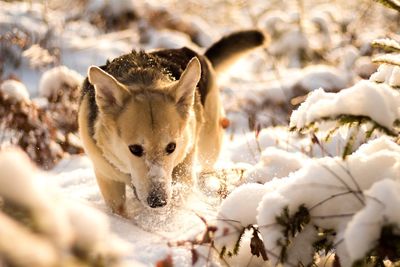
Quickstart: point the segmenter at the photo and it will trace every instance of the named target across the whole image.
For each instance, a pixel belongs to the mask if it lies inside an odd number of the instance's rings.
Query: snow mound
[[[292,113],[290,120],[290,126],[300,129],[319,119],[328,118],[333,118],[340,115],[345,114],[357,116],[366,116],[388,129],[392,129],[394,122],[400,118],[400,112],[399,108],[400,102],[400,93],[389,86],[385,84],[378,84],[366,80],[362,80],[351,87],[343,90],[338,93],[326,93],[323,89],[319,89],[311,93],[306,100],[302,103],[298,109]]]
[[[380,151],[389,151],[393,152],[398,153],[400,154],[400,146],[395,143],[386,136],[383,136],[379,138],[371,141],[366,145],[361,146],[358,150],[353,153],[354,155],[359,156],[367,156],[376,153]]]
[[[177,49],[183,47],[187,47],[195,50],[199,50],[198,46],[191,41],[190,37],[186,34],[178,31],[166,29],[159,30],[149,29],[147,33],[149,37],[148,43],[146,45],[146,49],[158,49],[162,48],[171,49]]]
[[[344,236],[345,244],[350,257],[353,262],[361,259],[373,248],[380,236],[381,230],[383,226],[393,224],[399,226],[400,222],[400,212],[398,208],[400,204],[400,182],[388,179],[385,179],[374,184],[370,189],[365,192],[366,198],[366,206],[358,212],[349,223],[345,231]]]
[[[18,149],[13,148],[9,148],[0,153],[0,195],[4,200],[26,208],[31,211],[33,218],[37,225],[38,230],[44,233],[60,247],[64,248],[70,245],[72,239],[71,232],[71,228],[68,223],[68,218],[66,212],[58,207],[60,205],[60,200],[55,194],[54,189],[47,185],[43,179],[39,176],[38,170],[34,167],[25,153]]]
[[[122,0],[118,1],[118,4],[114,4],[112,1],[106,0],[89,0],[87,4],[87,11],[91,13],[98,13],[103,10],[107,10],[112,16],[117,16],[124,12],[135,11],[138,7],[136,3],[137,2],[141,3],[139,1],[129,0]]]
[[[264,183],[271,180],[276,177],[279,178],[288,176],[290,172],[296,171],[302,167],[307,158],[304,154],[300,153],[294,153],[290,152],[274,147],[267,147],[262,153],[260,161],[256,165],[245,172],[244,175],[246,182]]]
[[[381,64],[378,69],[375,73],[371,75],[370,80],[373,81],[380,83],[385,83],[393,87],[400,87],[400,68],[399,66],[395,66],[388,64]]]
[[[293,133],[286,130],[288,129],[284,127],[276,127],[272,128],[263,129],[259,132],[258,136],[253,132],[247,133],[239,138],[240,139],[232,143],[228,148],[231,154],[231,160],[236,163],[238,162],[242,162],[254,164],[258,163],[261,157],[261,153],[268,147],[278,147],[284,150],[300,150],[300,148],[295,148],[295,144],[301,145],[301,140],[297,139],[297,135]]]
[[[229,252],[233,253],[236,242],[237,243],[241,233],[245,227],[256,223],[255,218],[256,218],[257,206],[266,191],[266,186],[259,184],[251,184],[251,183],[242,186],[233,191],[226,199],[221,206],[217,218],[217,231],[215,235],[216,246],[220,249],[225,248]]]
[[[344,88],[349,85],[349,77],[344,76],[342,71],[334,67],[321,65],[315,65],[304,68],[303,73],[304,73],[300,80],[297,82],[296,86],[303,88],[308,91],[312,91],[317,89],[321,87],[328,91],[337,91],[340,89]]]
[[[9,79],[1,83],[0,90],[4,95],[6,99],[11,99],[16,102],[29,102],[30,100],[29,92],[24,84],[18,81]]]
[[[65,262],[65,252],[74,257],[81,258],[85,261],[94,263],[99,260],[109,266],[119,266],[120,259],[125,256],[130,248],[127,244],[112,234],[108,220],[101,212],[83,204],[62,198],[56,186],[49,181],[49,177],[44,177],[44,173],[39,172],[26,155],[21,150],[14,148],[7,148],[0,153],[0,197],[2,201],[0,208],[0,225],[4,225],[11,231],[21,238],[14,245],[14,251],[9,250],[7,246],[0,246],[0,254],[13,263],[22,263],[17,266],[33,266],[25,263],[22,258],[30,254],[32,247],[38,246],[40,257],[34,256],[36,262],[34,266],[53,266],[52,262]],[[23,245],[25,240],[30,246]],[[5,239],[1,238],[0,244]]]
[[[82,75],[81,75],[75,71],[70,69],[65,66],[59,66],[48,70],[44,72],[39,82],[39,96],[48,98],[59,93],[57,92],[62,89],[62,86],[67,86],[72,88],[80,86],[84,79]]]

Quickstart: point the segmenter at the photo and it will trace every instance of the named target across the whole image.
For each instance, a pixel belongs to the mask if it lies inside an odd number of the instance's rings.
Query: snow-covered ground
[[[7,226],[5,233],[18,233],[21,227],[3,217],[3,201],[11,201],[45,216],[37,230],[66,251],[71,247],[92,250],[106,259],[120,258],[125,266],[166,266],[171,255],[174,266],[269,266],[281,261],[287,266],[312,263],[315,250],[313,246],[325,229],[327,242],[335,248],[343,266],[349,266],[373,250],[384,226],[393,226],[397,238],[400,225],[398,208],[400,184],[400,150],[399,146],[400,120],[400,71],[398,54],[378,56],[376,60],[380,65],[371,62],[371,41],[391,34],[394,39],[400,39],[390,24],[398,15],[375,3],[347,5],[347,1],[339,1],[335,4],[322,4],[317,1],[281,1],[275,5],[256,0],[243,2],[217,1],[213,4],[190,1],[110,1],[91,0],[71,2],[57,1],[0,2],[0,46],[0,91],[6,99],[45,108],[63,87],[73,88],[81,83],[89,65],[102,65],[108,60],[135,49],[175,48],[186,46],[202,51],[223,34],[234,30],[257,26],[268,32],[271,37],[270,49],[256,51],[238,63],[219,80],[224,106],[230,123],[215,173],[202,174],[202,186],[188,196],[182,196],[185,189],[176,185],[173,203],[164,210],[156,212],[143,207],[136,201],[132,192],[128,190],[128,219],[114,214],[106,206],[100,194],[90,160],[83,154],[62,153],[62,159],[50,170],[38,171],[18,152],[6,148],[10,132],[0,132],[0,226]],[[42,240],[45,256],[37,261],[38,266],[51,266],[57,254]],[[2,266],[2,251],[15,260],[21,257],[2,238],[0,229],[0,266]],[[283,234],[291,216],[304,214],[292,237]],[[387,40],[380,40],[394,51],[400,52],[398,43]],[[211,233],[214,242],[201,242],[204,233]],[[79,139],[72,133],[72,143],[79,147]],[[263,251],[270,261],[262,261]],[[400,255],[395,254],[391,259],[400,260]],[[30,266],[28,262],[20,262],[21,266]],[[235,251],[240,242],[238,257]],[[372,11],[376,20],[369,18]]]

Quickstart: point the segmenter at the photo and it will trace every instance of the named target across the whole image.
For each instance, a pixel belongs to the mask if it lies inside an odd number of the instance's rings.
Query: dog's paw
[[[124,218],[129,218],[128,215],[127,209],[125,204],[121,204],[114,208],[112,210],[113,213],[120,216]]]

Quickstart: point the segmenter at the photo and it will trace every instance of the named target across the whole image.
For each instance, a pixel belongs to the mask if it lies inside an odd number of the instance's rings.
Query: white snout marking
[[[152,183],[158,183],[162,184],[167,182],[166,179],[167,174],[162,166],[159,164],[148,161],[146,161],[146,165],[147,165],[149,169],[148,173],[148,177],[150,178]]]

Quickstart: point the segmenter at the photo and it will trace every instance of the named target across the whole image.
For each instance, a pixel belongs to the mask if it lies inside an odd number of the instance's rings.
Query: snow
[[[394,67],[389,80],[389,85],[393,87],[400,87],[400,67],[398,66],[396,66]]]
[[[0,214],[0,235],[1,233],[0,248],[2,251],[2,258],[14,262],[21,266],[35,266],[42,267],[56,265],[57,263],[56,251],[49,243],[42,239],[36,237],[26,230],[20,225],[1,213]],[[11,242],[13,241],[19,241],[17,242]]]
[[[312,223],[324,229],[336,229],[339,235],[335,239],[340,240],[339,236],[344,227],[349,221],[348,217],[334,216],[336,215],[353,213],[359,211],[362,207],[362,199],[355,193],[345,193],[351,191],[367,190],[371,185],[384,179],[389,179],[398,182],[400,170],[400,153],[385,148],[381,143],[390,142],[386,140],[375,140],[360,147],[361,151],[377,149],[380,145],[383,149],[372,154],[355,153],[349,156],[345,162],[338,158],[322,158],[311,161],[300,170],[291,174],[286,178],[282,178],[278,187],[273,191],[267,192],[263,197],[258,208],[257,225],[266,227],[259,227],[268,254],[272,256],[272,263],[277,262],[273,255],[278,255],[280,247],[276,245],[278,240],[282,238],[282,226],[275,223],[275,218],[279,216],[285,206],[289,207],[289,212],[294,213],[300,205],[304,205],[311,211]],[[312,230],[305,236],[295,236],[293,243],[288,247],[296,246],[297,239],[306,239],[316,235]],[[302,262],[309,262],[311,255],[308,254],[308,258],[302,258]],[[347,250],[344,250],[343,258],[347,257]],[[344,245],[338,244],[337,249]],[[328,198],[335,195],[339,197]],[[338,249],[339,258],[341,257]],[[396,144],[392,142],[391,146]],[[346,205],[339,204],[346,203]]]
[[[264,184],[264,183],[269,181],[276,177],[279,178],[288,176],[290,172],[296,171],[302,167],[305,163],[307,161],[307,157],[303,154],[298,152],[298,153],[289,152],[275,147],[268,147],[262,152],[260,161],[255,165],[244,173],[245,182],[250,183],[255,182]]]
[[[0,155],[0,195],[6,200],[31,210],[32,214],[36,221],[37,226],[39,230],[47,234],[58,246],[65,247],[71,242],[71,230],[67,222],[67,215],[65,211],[59,207],[60,203],[58,198],[52,190],[50,186],[45,185],[43,177],[41,177],[26,155],[22,151],[9,148],[4,150]],[[20,164],[25,167],[20,169]]]
[[[382,63],[388,63],[394,65],[400,66],[400,55],[398,54],[385,54],[381,55],[374,57],[373,62]]]
[[[226,76],[219,79],[226,116],[230,121],[216,173],[210,173],[204,182],[205,186],[184,197],[180,192],[185,191],[180,184],[174,186],[172,206],[168,209],[155,212],[142,206],[135,198],[132,190],[127,189],[128,217],[124,218],[111,213],[101,197],[90,160],[85,155],[67,155],[49,172],[38,171],[21,152],[0,147],[0,236],[8,238],[0,238],[0,250],[22,266],[47,266],[58,261],[59,247],[66,253],[74,246],[94,262],[98,257],[112,260],[121,259],[121,266],[155,266],[158,261],[171,257],[175,266],[192,266],[191,241],[200,237],[207,226],[216,226],[214,249],[208,244],[194,246],[200,257],[195,266],[224,266],[225,261],[231,266],[275,266],[280,250],[276,240],[282,240],[283,227],[275,222],[286,206],[292,216],[302,204],[309,210],[311,222],[290,239],[285,266],[311,263],[315,251],[311,245],[319,238],[315,225],[336,232],[327,238],[338,245],[334,248],[344,267],[366,254],[376,243],[381,228],[389,223],[399,226],[400,147],[396,139],[376,130],[368,139],[365,134],[375,126],[370,122],[360,125],[339,125],[336,120],[319,121],[342,115],[367,116],[394,133],[399,133],[395,122],[400,119],[400,97],[397,89],[400,85],[399,54],[387,54],[374,58],[381,65],[368,81],[358,81],[357,73],[363,72],[366,79],[375,68],[371,61],[370,41],[377,36],[390,36],[382,26],[385,21],[381,17],[379,27],[359,32],[354,20],[360,13],[328,3],[322,5],[305,2],[302,12],[283,2],[272,5],[262,15],[257,8],[266,6],[263,1],[241,6],[172,1],[122,1],[116,5],[106,0],[85,1],[83,8],[63,2],[61,10],[36,2],[0,2],[0,35],[19,42],[6,42],[0,49],[0,55],[5,50],[7,55],[1,78],[1,91],[17,101],[32,101],[45,109],[45,99],[66,86],[74,87],[80,85],[89,65],[102,65],[108,60],[132,50],[187,47],[201,51],[224,34],[258,24],[272,36],[269,51],[257,52],[238,62]],[[170,19],[179,19],[197,33],[195,45],[187,34],[166,28],[154,28],[142,15],[145,10],[169,9],[174,6]],[[38,222],[38,234],[2,211],[3,202],[17,204],[32,211],[32,218]],[[112,22],[128,10],[140,15],[139,20],[126,22],[126,29],[107,29],[96,23],[96,17],[106,15]],[[309,92],[305,102],[292,113],[289,126],[303,128],[318,120],[315,133],[289,131],[287,125],[290,99]],[[249,225],[260,231],[270,261],[266,262],[250,253],[252,230]],[[218,254],[224,246],[231,253],[243,230],[238,256],[220,258]],[[386,38],[375,42],[398,48],[398,44]],[[320,266],[334,257],[318,255]],[[352,140],[352,150],[343,158],[343,151]],[[0,127],[0,140],[2,144],[6,134]],[[357,70],[359,65],[368,66],[367,70]],[[262,125],[259,131],[249,127]],[[283,112],[275,107],[283,107],[288,111]],[[9,243],[10,239],[23,241]],[[395,21],[393,16],[386,21]]]
[[[105,0],[89,0],[87,6],[87,11],[90,13],[97,13],[106,10],[113,16],[117,16],[124,12],[135,11],[139,6],[134,2],[140,2],[141,1],[125,0],[119,1],[117,5],[112,2],[113,1]]]
[[[24,84],[18,81],[9,79],[11,80],[6,80],[1,83],[0,86],[0,91],[5,95],[3,96],[7,99],[11,99],[16,102],[30,102],[29,92]]]
[[[223,203],[220,208],[217,217],[217,221],[216,244],[217,248],[221,248],[226,247],[227,251],[232,252],[234,246],[237,241],[242,230],[249,225],[255,224],[256,210],[258,204],[265,192],[266,188],[260,184],[250,184],[252,183],[240,186],[237,190],[233,191]]]
[[[366,80],[362,80],[351,87],[343,90],[336,94],[332,93],[326,93],[323,89],[319,89],[311,93],[305,102],[301,104],[299,108],[291,114],[290,126],[294,126],[300,129],[307,126],[314,121],[325,118],[332,118],[344,114],[348,114],[358,116],[366,116],[388,129],[392,129],[395,121],[400,118],[400,112],[398,108],[400,103],[400,94],[385,84],[377,84]]]
[[[373,185],[370,189],[365,192],[367,198],[365,207],[358,212],[349,223],[345,231],[344,236],[345,244],[350,257],[353,262],[359,260],[369,252],[373,248],[380,236],[381,228],[386,225],[397,224],[400,220],[400,213],[398,208],[400,204],[400,200],[398,196],[400,195],[400,184],[394,180],[384,179]]]
[[[356,48],[352,46],[348,46],[341,50],[338,56],[340,61],[337,67],[325,65],[316,65],[308,66],[302,69],[302,76],[297,82],[295,86],[299,86],[307,91],[311,91],[320,88],[324,88],[325,91],[337,91],[345,88],[352,84],[354,77],[353,67],[355,63],[359,56],[359,52]]]
[[[0,224],[16,236],[20,238],[17,243],[25,241],[26,245],[37,246],[35,252],[43,256],[37,257],[30,256],[27,248],[23,245],[19,247],[22,252],[10,251],[8,244],[0,245],[8,253],[6,257],[16,258],[16,262],[21,261],[20,257],[33,257],[34,266],[50,266],[50,262],[59,261],[54,259],[60,257],[60,251],[66,252],[74,248],[87,255],[89,259],[94,261],[100,257],[107,261],[121,258],[131,251],[127,243],[110,232],[109,219],[101,212],[77,201],[71,201],[62,196],[56,185],[48,181],[48,174],[40,173],[23,152],[14,148],[6,148],[0,154],[0,195],[6,204],[12,204],[27,210],[31,214],[36,234],[35,235],[30,231],[17,224],[6,216],[0,213]],[[20,168],[21,164],[25,168]]]
[[[57,95],[60,90],[62,91],[63,86],[66,86],[72,88],[78,87],[82,84],[84,79],[82,75],[81,75],[75,71],[70,69],[65,66],[59,66],[48,70],[44,72],[39,82],[39,96],[49,98]]]
[[[354,151],[354,155],[364,156],[382,151],[388,151],[398,153],[400,153],[400,147],[386,136],[383,136],[377,139],[373,140],[372,140],[366,145],[361,146],[355,153]]]
[[[319,88],[323,88],[327,91],[337,91],[338,89],[342,89],[349,85],[349,81],[348,77],[342,72],[336,68],[328,66],[322,66],[314,65],[304,69],[303,72],[304,72],[303,77],[299,80],[297,84],[303,88],[309,91],[315,90]]]
[[[104,65],[108,59],[112,59],[122,54],[129,53],[132,49],[132,43],[134,44],[138,42],[136,34],[131,30],[127,30],[124,32],[120,32],[117,34],[113,33],[83,37],[77,36],[72,32],[66,32],[61,37],[61,55],[60,62],[66,66],[76,71],[82,75],[86,75],[88,66],[93,65]]]
[[[400,44],[394,40],[393,39],[385,38],[383,39],[377,39],[372,42],[372,46],[373,45],[381,47],[386,47],[392,49],[399,50],[400,52]]]
[[[400,87],[400,66],[396,66],[385,63],[384,63],[379,66],[378,71],[371,75],[370,80],[380,83],[386,83],[391,86],[394,87]]]

